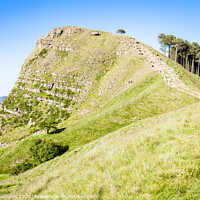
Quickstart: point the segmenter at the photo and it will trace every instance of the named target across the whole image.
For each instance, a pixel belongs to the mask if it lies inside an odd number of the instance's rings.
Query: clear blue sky
[[[158,33],[172,34],[183,39],[186,39],[191,42],[194,41],[200,43],[200,28],[199,24],[200,14],[200,0],[98,0],[22,0],[0,0],[0,83],[0,96],[8,95],[18,76],[21,66],[26,58],[35,47],[35,41],[40,37],[47,34],[50,29],[63,26],[78,26],[86,28],[102,30],[114,33],[118,28],[122,28],[126,30],[126,35],[131,36],[151,46],[156,49],[159,49],[157,38]]]

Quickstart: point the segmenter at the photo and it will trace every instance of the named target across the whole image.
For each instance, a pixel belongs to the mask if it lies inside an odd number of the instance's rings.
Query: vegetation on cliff
[[[35,195],[91,195],[93,199],[196,199],[199,195],[199,133],[200,81],[198,77],[171,60],[133,38],[98,31],[98,35],[92,33],[97,31],[74,27],[64,27],[52,30],[48,35],[41,38],[37,41],[35,49],[26,60],[19,77],[11,93],[2,105],[1,116],[2,135],[0,141],[9,144],[0,147],[0,195],[8,194],[19,195],[29,194],[33,199]],[[54,125],[58,125],[55,131],[49,130],[49,134],[40,131]]]

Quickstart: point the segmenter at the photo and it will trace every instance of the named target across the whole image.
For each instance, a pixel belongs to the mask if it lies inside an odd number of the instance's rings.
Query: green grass
[[[178,75],[179,79],[183,81],[187,86],[197,92],[200,92],[200,79],[197,75],[193,74],[192,74],[181,66],[181,65],[176,64],[173,62],[169,60],[168,59],[167,64],[173,68]]]
[[[101,108],[98,109],[89,115],[70,125],[63,123],[62,127],[66,128],[64,131],[58,134],[39,136],[54,140],[65,145],[69,145],[70,150],[77,148],[95,140],[103,136],[137,121],[164,113],[168,111],[175,110],[198,101],[197,99],[181,92],[175,92],[174,89],[167,87],[164,83],[161,76],[153,74],[150,74],[143,80],[117,95]],[[22,162],[28,155],[29,144],[31,143],[32,137],[22,142],[8,148],[10,150],[0,149],[0,158],[2,162],[0,164],[0,169],[6,169],[14,164],[11,163],[18,161]]]
[[[200,104],[198,99],[165,85],[162,75],[156,73],[149,67],[144,58],[127,54],[121,57],[112,54],[115,49],[119,47],[119,41],[125,41],[126,37],[103,33],[99,37],[90,36],[90,30],[68,40],[73,48],[79,49],[74,52],[69,51],[66,53],[61,51],[54,61],[51,70],[57,74],[62,73],[77,74],[76,78],[67,79],[73,87],[83,76],[92,84],[87,85],[84,101],[74,104],[71,113],[71,118],[61,123],[59,128],[66,128],[56,134],[33,136],[7,148],[0,148],[0,168],[1,172],[0,179],[0,194],[27,195],[40,195],[92,195],[92,199],[198,199],[200,195],[199,191],[200,165],[199,144],[200,126],[199,122],[200,118],[199,110]],[[69,151],[63,155],[16,176],[11,177],[8,173],[10,168],[28,158],[29,148],[34,138],[51,139],[60,144],[69,145]],[[200,80],[194,75],[190,74],[171,61],[169,64],[174,68],[183,82],[194,90],[199,91]],[[55,57],[56,52],[50,50],[44,59],[40,58],[37,66],[45,66],[45,62]],[[16,134],[13,138],[22,137],[28,129],[19,128],[7,135],[7,139],[12,139],[12,133]],[[164,56],[160,55],[164,59],[169,62]]]
[[[6,180],[7,179],[11,177],[10,174],[0,174],[0,181]]]
[[[167,64],[172,68],[173,68],[176,73],[177,74],[179,79],[190,88],[195,91],[198,92],[200,92],[200,79],[197,75],[193,74],[188,71],[181,65],[168,58],[159,52],[145,45],[147,47],[153,52],[155,53],[153,54],[158,54],[160,58],[162,58],[166,63]]]
[[[200,127],[199,123],[200,115],[198,111],[200,108],[200,103],[190,106],[155,117],[142,120],[125,127],[89,144],[68,153],[64,155],[16,177],[12,178],[6,181],[0,183],[4,185],[13,184],[17,181],[21,185],[15,190],[9,188],[6,192],[13,191],[13,194],[30,194],[28,195],[45,194],[51,195],[60,194],[67,195],[71,194],[76,195],[94,195],[96,199],[102,198],[103,199],[198,199],[199,194],[199,173],[200,169],[199,142]],[[27,183],[31,182],[31,186]]]

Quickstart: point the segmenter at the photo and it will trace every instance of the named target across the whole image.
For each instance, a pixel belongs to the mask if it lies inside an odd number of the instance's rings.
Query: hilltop
[[[101,31],[91,30],[78,27],[61,27],[52,30],[45,36],[38,39],[35,49],[25,61],[14,87],[1,106],[1,133],[0,140],[1,144],[0,151],[0,194],[26,194],[33,195],[44,194],[53,195],[57,194],[70,195],[92,195],[94,199],[154,199],[163,197],[171,199],[176,198],[182,199],[190,197],[195,199],[198,195],[199,171],[199,122],[200,116],[198,112],[200,105],[200,79],[147,45],[131,37],[117,35]],[[15,176],[12,173],[16,166],[20,166],[27,160],[31,160],[30,148],[35,138],[43,140],[52,141],[60,145],[68,146],[70,148],[64,154]],[[45,128],[41,128],[41,123],[46,121],[58,123],[58,130],[47,134]]]

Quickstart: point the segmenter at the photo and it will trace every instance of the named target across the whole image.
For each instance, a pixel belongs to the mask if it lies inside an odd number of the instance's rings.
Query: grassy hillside
[[[11,194],[29,194],[33,195],[44,194],[53,195],[57,194],[70,195],[94,195],[94,199],[186,199],[198,199],[199,193],[199,127],[199,123],[200,115],[198,111],[200,108],[200,104],[196,103],[191,106],[154,117],[141,120],[137,123],[133,123],[89,144],[79,148],[25,173],[1,183],[2,188],[1,193],[13,192]]]
[[[58,131],[51,134],[44,134],[31,136],[24,140],[14,143],[8,147],[0,147],[0,195],[10,194],[15,195],[32,195],[32,200],[37,195],[89,195],[87,199],[197,199],[199,195],[199,133],[200,128],[199,121],[200,117],[199,110],[200,106],[199,99],[166,85],[163,79],[163,75],[155,71],[151,65],[150,56],[163,60],[172,67],[187,86],[198,92],[200,91],[199,78],[176,65],[160,54],[156,55],[156,51],[140,43],[137,48],[137,41],[133,39],[134,48],[130,47],[132,39],[128,37],[114,35],[103,32],[97,37],[91,36],[91,30],[86,30],[77,37],[69,39],[73,47],[82,51],[70,53],[71,55],[61,52],[56,56],[65,56],[51,63],[58,63],[53,67],[54,73],[60,74],[67,70],[75,69],[80,72],[78,77],[87,77],[86,89],[81,92],[83,100],[76,102],[72,105],[69,118],[60,122]],[[16,176],[12,176],[12,168],[26,160],[32,160],[30,148],[35,138],[54,142],[64,146],[68,145],[69,149],[66,153]],[[26,135],[31,135],[29,126],[25,125],[14,129],[1,137],[2,141],[8,142],[22,138]],[[104,62],[105,54],[102,58],[100,49],[109,54],[108,62]],[[138,48],[145,52],[149,49],[152,54],[148,56],[138,53]],[[30,66],[35,67],[42,62],[47,62],[42,58],[37,58],[41,61]],[[49,50],[48,58],[55,58],[49,55],[54,54],[55,50]],[[118,52],[124,52],[120,56]],[[94,63],[90,65],[91,59]],[[41,67],[46,65],[42,63]],[[117,47],[117,51],[113,50]]]
[[[38,40],[35,49],[25,61],[21,69],[20,75],[13,89],[2,105],[2,109],[0,109],[0,119],[1,123],[0,130],[2,134],[0,141],[4,143],[21,139],[40,130],[39,126],[41,121],[48,120],[59,122],[66,120],[70,115],[72,118],[77,110],[81,117],[91,112],[91,104],[96,108],[100,107],[112,97],[118,93],[132,85],[131,83],[136,82],[144,75],[152,71],[151,69],[146,67],[146,60],[136,52],[139,45],[135,39],[122,37],[101,31],[99,36],[91,36],[92,30],[78,28],[64,27],[56,30],[57,32],[63,30],[62,34],[51,32],[46,36]],[[92,101],[95,92],[98,102]],[[85,101],[88,105],[81,106]],[[84,109],[80,110],[81,107]]]

